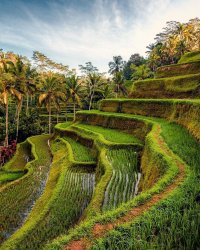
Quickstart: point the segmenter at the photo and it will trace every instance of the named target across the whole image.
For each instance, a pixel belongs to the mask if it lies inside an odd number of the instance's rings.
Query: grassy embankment
[[[16,230],[23,224],[24,220],[31,209],[36,200],[40,196],[43,189],[44,185],[43,185],[47,177],[51,160],[51,156],[47,144],[48,136],[43,135],[39,136],[34,136],[27,139],[27,143],[29,143],[31,148],[31,152],[33,160],[29,162],[24,166],[27,172],[24,176],[12,182],[7,184],[1,188],[0,193],[1,226],[0,230],[1,236],[1,241],[3,241],[7,238]],[[12,163],[14,169],[19,167],[17,160],[19,159],[19,163],[22,168],[24,168],[20,163],[24,163],[24,159],[20,157],[18,159],[18,154],[15,156],[7,166],[7,168],[12,169]]]
[[[17,147],[16,151],[14,155],[11,160],[4,165],[0,172],[0,185],[1,189],[4,185],[5,188],[5,184],[9,182],[17,179],[21,177],[27,172],[26,167],[27,162],[31,160],[31,149],[30,145],[26,140],[25,142],[18,144]]]
[[[200,67],[200,51],[185,54],[180,60],[178,64],[169,65],[158,68],[155,74],[155,79],[150,79],[140,80],[133,82],[132,91],[129,97],[136,98],[192,98],[199,98],[200,94],[200,73],[199,75]]]
[[[94,161],[90,162],[85,162],[85,154],[82,159],[79,155],[79,159],[83,162],[76,162],[74,155],[74,151],[78,150],[78,146],[74,143],[71,148],[70,144],[65,140],[59,137],[54,139],[51,146],[53,154],[53,161],[49,175],[43,195],[38,199],[29,216],[23,226],[2,245],[2,249],[39,249],[48,241],[63,233],[68,231],[66,230],[77,222],[91,198],[93,191],[95,181],[95,177],[93,171],[83,171],[79,168],[80,164],[89,166],[89,163],[94,165]],[[90,154],[88,149],[88,159],[93,159]],[[84,153],[86,153],[86,149],[84,149]]]

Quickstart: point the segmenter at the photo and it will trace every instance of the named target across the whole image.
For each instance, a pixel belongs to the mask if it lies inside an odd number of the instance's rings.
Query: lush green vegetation
[[[193,62],[181,64],[174,64],[166,66],[159,67],[156,72],[155,78],[163,78],[176,76],[181,75],[179,76],[184,75],[195,74],[199,72],[200,67],[200,63],[198,60],[197,62]]]
[[[155,137],[158,129],[157,125],[154,125],[154,128],[151,134],[149,134],[148,140],[150,140],[152,147],[157,153],[155,153],[157,161],[160,164],[161,170],[164,166],[165,170],[167,165],[168,166],[166,171],[162,179],[155,185],[150,189],[138,196],[134,199],[129,202],[124,204],[117,209],[110,211],[112,212],[107,212],[97,218],[96,218],[83,224],[75,230],[71,231],[71,233],[66,237],[64,237],[47,247],[47,249],[60,249],[60,247],[68,242],[73,238],[81,237],[83,234],[86,238],[86,235],[91,234],[92,225],[96,222],[104,223],[107,222],[111,223],[114,220],[125,214],[133,207],[137,206],[139,204],[143,204],[147,200],[154,194],[162,191],[176,176],[178,171],[176,166],[171,158],[164,153],[157,143],[157,139]],[[163,162],[164,159],[167,162]],[[106,176],[104,175],[102,179]],[[98,185],[97,188],[98,190]]]
[[[164,118],[171,121],[174,121],[184,126],[198,139],[200,139],[199,119],[200,115],[200,107],[199,109],[200,100],[198,99],[193,100],[167,99],[124,99],[120,100],[113,99],[109,100],[103,100],[100,105],[100,110],[104,111],[129,113],[139,115],[152,116]]]
[[[76,124],[78,125],[73,125],[73,127],[80,128],[87,130],[88,130],[91,132],[97,133],[103,135],[103,137],[107,140],[111,142],[118,143],[140,143],[140,141],[136,138],[135,137],[123,132],[114,130],[115,129],[109,129],[103,128],[99,126],[95,126],[83,124]]]
[[[178,62],[179,64],[192,62],[197,61],[199,61],[200,59],[200,51],[192,51],[194,52],[189,52],[184,54],[180,59]]]
[[[51,157],[47,144],[48,136],[44,135],[29,138],[28,142],[31,146],[31,150],[33,158],[33,161],[28,162],[26,166],[27,172],[23,177],[15,181],[8,184],[1,190],[0,195],[1,220],[1,227],[0,231],[1,235],[1,242],[7,238],[15,231],[16,231],[26,218],[35,202],[40,196],[43,190],[45,182],[49,169]]]
[[[103,210],[112,209],[118,207],[121,203],[126,202],[134,197],[137,193],[137,187],[140,177],[140,173],[138,173],[137,165],[138,165],[137,157],[137,153],[132,149],[129,150],[125,149],[114,149],[107,152],[108,160],[113,169],[112,172],[112,176],[108,184],[105,192],[105,196],[103,204]]]
[[[141,95],[141,97],[145,97],[145,95],[148,97],[156,97],[158,96],[163,97],[167,97],[167,94],[170,98],[174,96],[179,97],[181,92],[183,96],[187,97],[187,93],[189,92],[192,99],[193,98],[198,97],[198,90],[200,87],[199,79],[200,75],[198,74],[191,74],[193,75],[188,75],[172,77],[167,78],[153,79],[149,79],[142,81],[135,81],[132,88],[132,95]]]
[[[3,183],[15,180],[23,176],[24,174],[24,172],[22,171],[16,172],[0,171],[0,185]]]
[[[68,154],[71,153],[66,149],[66,144],[57,139],[52,142],[52,151],[54,155],[51,169],[44,193],[35,205],[25,224],[3,245],[3,249],[8,249],[14,246],[17,249],[40,249],[46,242],[67,231],[67,229],[77,221],[90,200],[93,191],[95,180],[95,175],[91,171],[87,172],[83,172],[78,168],[72,168],[72,164],[69,160]],[[54,230],[51,230],[53,226]]]
[[[68,137],[63,137],[63,139],[69,143],[72,148],[73,152],[74,159],[75,161],[86,162],[91,162],[95,160],[95,157],[94,157],[89,149],[83,145]]]
[[[111,231],[105,238],[94,242],[92,249],[117,249],[126,249],[132,248],[147,249],[151,248],[156,249],[171,249],[175,248],[184,249],[197,249],[199,246],[199,235],[200,231],[199,216],[199,207],[198,198],[200,190],[200,187],[198,183],[200,158],[198,153],[200,149],[200,144],[184,129],[175,124],[172,124],[161,122],[162,134],[166,142],[173,151],[183,159],[190,166],[188,176],[182,185],[171,195],[154,207],[146,214],[134,222],[118,227],[115,231]]]
[[[79,66],[82,76],[77,76],[75,70],[71,70],[65,65],[57,63],[38,51],[34,51],[33,56],[34,65],[26,58],[0,49],[0,147],[3,153],[8,152],[9,162],[1,161],[0,182],[0,249],[5,250],[46,249],[44,250],[75,249],[80,246],[85,249],[199,249],[200,221],[200,187],[199,183],[200,175],[200,73],[199,31],[200,20],[195,18],[186,23],[168,22],[162,33],[157,34],[155,43],[148,46],[148,56],[146,60],[137,53],[133,54],[128,61],[124,62],[121,56],[114,56],[108,67],[111,77],[107,77],[90,62]],[[16,153],[8,149],[12,138],[18,141]],[[30,136],[44,132],[49,134]],[[3,143],[8,151],[3,151]],[[95,109],[99,104],[99,111]]]

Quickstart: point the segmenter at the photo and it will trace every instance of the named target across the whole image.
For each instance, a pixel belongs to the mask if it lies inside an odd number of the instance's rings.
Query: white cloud
[[[127,6],[128,10],[124,10],[120,4],[115,0],[111,2],[107,0],[96,0],[90,13],[81,15],[77,10],[64,6],[60,6],[54,2],[50,7],[52,10],[52,21],[39,18],[35,12],[24,7],[23,8],[26,18],[18,28],[18,22],[12,27],[6,22],[0,24],[1,34],[0,39],[0,43],[6,44],[10,45],[10,50],[12,50],[12,45],[18,46],[23,52],[23,48],[31,50],[39,50],[55,60],[68,64],[72,67],[76,67],[80,64],[91,61],[103,71],[108,71],[108,62],[115,55],[122,55],[127,61],[131,54],[138,52],[145,56],[146,46],[150,43],[152,43],[155,36],[165,25],[167,21],[174,20],[185,22],[192,18],[197,17],[200,6],[200,0],[194,0],[189,1],[185,0],[127,0]]]

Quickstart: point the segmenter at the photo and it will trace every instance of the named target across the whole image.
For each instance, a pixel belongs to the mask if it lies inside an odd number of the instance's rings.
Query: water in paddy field
[[[138,186],[141,175],[137,169],[138,161],[137,153],[132,149],[128,150],[124,149],[112,149],[107,154],[107,158],[109,162],[113,169],[111,178],[108,184],[106,189],[105,194],[103,205],[103,210],[109,210],[117,207],[133,198],[137,194],[138,190]]]

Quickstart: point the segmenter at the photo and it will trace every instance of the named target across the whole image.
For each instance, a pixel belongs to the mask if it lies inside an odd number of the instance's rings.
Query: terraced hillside
[[[163,66],[157,69],[156,78],[154,79],[138,80],[133,83],[132,92],[129,97],[136,98],[199,98],[200,94],[200,53],[198,50],[197,52],[187,53],[180,59],[178,64],[171,65],[167,66]]]
[[[77,112],[76,122],[67,122],[56,125],[54,135],[50,138],[44,135],[29,138],[26,142],[19,145],[16,155],[4,168],[4,172],[9,171],[13,173],[20,170],[22,175],[1,183],[1,229],[1,249],[43,249],[47,250],[68,249],[169,249],[200,249],[200,225],[200,99],[163,99],[165,92],[164,88],[158,94],[159,99],[112,99],[104,100],[100,103],[99,110]],[[186,74],[193,75],[193,69]],[[25,161],[29,155],[29,163]],[[22,151],[25,158],[21,157]]]

